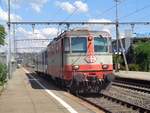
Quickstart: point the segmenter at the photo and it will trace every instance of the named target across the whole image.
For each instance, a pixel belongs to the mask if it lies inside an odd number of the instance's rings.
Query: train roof
[[[95,36],[93,35],[97,36],[101,35],[103,37],[111,37],[111,35],[106,31],[98,31],[94,30],[80,29],[75,30],[77,29],[69,31],[68,31],[65,33],[71,36],[75,36],[73,35],[77,36],[78,35],[81,36],[88,35],[92,35]]]
[[[82,29],[72,29],[74,30],[65,31],[62,33],[57,37],[52,40],[54,41],[51,41],[48,45],[48,46],[53,43],[65,36],[65,37],[74,36],[83,36],[87,35],[100,36],[101,34],[102,37],[106,37],[111,38],[110,32],[109,34],[107,31],[98,31],[94,30]]]

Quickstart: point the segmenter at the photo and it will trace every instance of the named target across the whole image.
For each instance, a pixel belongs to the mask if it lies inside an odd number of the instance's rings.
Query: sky
[[[11,13],[13,14],[12,19],[13,20],[28,21],[61,21],[65,20],[70,21],[87,21],[91,19],[107,19],[112,21],[115,20],[115,4],[114,0],[11,0]],[[119,14],[120,21],[145,21],[150,19],[150,14],[149,9],[150,11],[150,5],[149,0],[119,0],[118,10]],[[0,12],[3,13],[7,12],[7,0],[0,0]],[[7,18],[1,14],[0,16],[0,20],[3,21],[7,20]],[[133,14],[129,14],[135,11],[139,12]],[[144,6],[145,8],[139,11],[139,9],[143,8]],[[113,8],[110,10],[106,10],[110,8]],[[72,13],[74,14],[70,17],[69,17]],[[123,17],[126,16],[131,15],[129,16],[125,18]]]
[[[11,21],[91,21],[106,22],[110,22],[115,21],[115,1],[113,0],[10,0],[11,2]],[[150,4],[149,0],[118,0],[118,17],[120,22],[124,22],[143,21],[150,21]],[[18,25],[16,29],[16,34],[20,36],[17,37],[40,38],[42,38],[53,37],[57,35],[59,30],[58,31],[58,26],[36,26],[35,28],[35,32],[36,32],[33,36],[32,31],[32,27],[30,26],[20,26]],[[7,17],[7,11],[8,7],[7,4],[7,0],[0,0],[0,24],[2,24],[6,27]],[[149,26],[138,26],[138,25],[134,27],[134,32],[149,32]],[[112,34],[114,34],[114,27],[110,26],[102,26],[98,27],[95,27],[95,28],[108,31]],[[131,29],[131,26],[120,26],[120,34],[123,34],[126,29]]]

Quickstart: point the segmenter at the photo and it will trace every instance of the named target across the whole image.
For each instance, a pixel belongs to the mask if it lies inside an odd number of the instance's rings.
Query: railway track
[[[129,85],[135,86],[139,88],[145,88],[150,89],[150,86],[149,81],[145,80],[138,80],[126,78],[116,78],[114,82],[117,83],[119,83]]]
[[[113,97],[102,94],[98,95],[100,96],[95,97],[91,97],[79,96],[79,98],[80,98],[97,107],[103,110],[108,113],[138,113],[137,110],[133,109],[134,108],[130,105],[124,102],[114,98]]]
[[[150,109],[145,108],[131,103],[115,97],[105,94],[100,94],[100,95],[96,97],[92,97],[78,96],[82,99],[95,106],[105,111],[105,112],[112,113],[149,113],[150,111]]]
[[[116,82],[112,82],[111,87],[110,85],[109,89],[101,91],[100,95],[94,96],[80,96],[80,98],[86,101],[99,108],[104,110],[105,112],[114,113],[145,113],[143,112],[149,113],[150,111],[150,91],[148,87],[146,86],[145,88],[143,85],[141,86],[137,84],[135,85],[128,84],[122,83],[119,81],[114,81]]]
[[[150,94],[150,85],[148,89],[148,85],[144,86],[145,85],[140,85],[135,83],[133,84],[128,84],[127,82],[115,81],[116,82],[112,82],[112,85],[116,86],[130,89],[135,90],[141,92],[147,93]]]
[[[148,86],[144,87],[144,85],[140,86],[139,84],[128,84],[127,82],[115,81],[105,90],[101,91],[102,92],[98,95],[78,95],[78,97],[85,101],[86,101],[91,104],[105,111],[105,112],[112,113],[150,113],[150,95]]]

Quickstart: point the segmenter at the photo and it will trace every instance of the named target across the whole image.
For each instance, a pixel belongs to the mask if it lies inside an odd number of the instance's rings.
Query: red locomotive
[[[52,76],[50,77],[62,86],[67,87],[73,92],[87,92],[92,91],[97,92],[102,88],[103,84],[109,80],[110,75],[112,75],[113,67],[112,61],[111,42],[111,37],[109,33],[104,31],[91,31],[83,29],[78,29],[80,30],[75,30],[65,31],[52,41],[47,47],[47,49],[40,54],[37,59],[37,72],[44,73],[48,76]]]

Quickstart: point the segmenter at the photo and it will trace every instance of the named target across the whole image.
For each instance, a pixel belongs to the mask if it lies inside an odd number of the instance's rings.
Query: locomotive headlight
[[[78,70],[79,69],[79,65],[73,65],[72,68],[74,70]]]
[[[109,65],[105,64],[103,64],[102,67],[104,69],[108,69]]]

